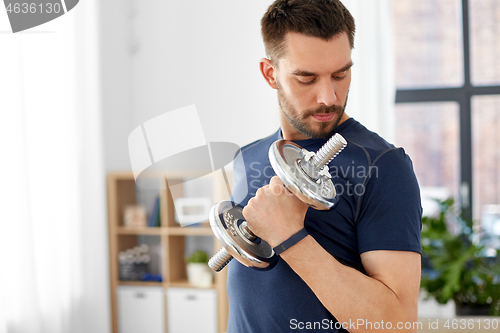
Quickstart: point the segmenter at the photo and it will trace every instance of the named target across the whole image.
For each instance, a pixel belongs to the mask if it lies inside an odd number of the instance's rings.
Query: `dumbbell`
[[[311,152],[288,140],[279,140],[273,143],[269,150],[269,157],[272,168],[288,190],[311,207],[318,210],[327,210],[332,208],[338,200],[328,167],[328,163],[344,149],[348,142],[338,133],[328,140],[316,153]],[[221,201],[213,206],[209,214],[210,225],[218,241],[222,244],[222,248],[210,259],[208,265],[213,271],[220,272],[234,257],[245,266],[266,270],[271,269],[277,263],[278,258],[273,249],[269,244],[252,233],[242,213],[242,207],[235,204],[231,201]]]

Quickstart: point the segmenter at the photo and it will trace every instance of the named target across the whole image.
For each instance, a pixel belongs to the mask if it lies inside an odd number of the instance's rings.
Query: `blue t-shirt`
[[[421,226],[421,215],[420,192],[411,161],[402,148],[396,148],[352,118],[350,118],[335,129],[333,133],[340,133],[348,142],[347,147],[334,159],[330,162],[329,167],[339,200],[335,207],[328,211],[319,211],[309,208],[305,218],[305,228],[316,241],[342,264],[352,267],[366,275],[359,256],[364,252],[378,250],[392,250],[421,252],[420,236]],[[227,286],[229,301],[229,312],[228,333],[324,332],[335,326],[336,319],[320,302],[303,280],[280,258],[278,263],[272,270],[262,271],[246,267],[235,260],[230,261]],[[282,139],[280,129],[273,135],[243,147],[235,160],[234,173],[233,200],[243,206],[255,195],[257,189],[269,183],[270,178],[275,175],[268,158],[268,150],[274,141]],[[328,140],[322,139],[293,141],[307,150],[315,152]],[[331,288],[343,287],[332,284]]]

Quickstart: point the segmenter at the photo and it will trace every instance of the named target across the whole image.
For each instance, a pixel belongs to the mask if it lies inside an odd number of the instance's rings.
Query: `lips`
[[[316,114],[312,116],[314,119],[320,122],[325,122],[329,121],[333,119],[334,115],[333,113],[328,113],[330,114]]]

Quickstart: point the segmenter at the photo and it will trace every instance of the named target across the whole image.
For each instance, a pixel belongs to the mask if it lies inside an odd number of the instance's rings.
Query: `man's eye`
[[[347,73],[347,71],[343,71],[345,72],[339,73],[342,75],[334,76],[335,81],[336,80],[341,80],[345,78]]]
[[[305,85],[309,85],[315,82],[315,79],[311,79],[313,80],[306,81],[298,80],[299,83]]]

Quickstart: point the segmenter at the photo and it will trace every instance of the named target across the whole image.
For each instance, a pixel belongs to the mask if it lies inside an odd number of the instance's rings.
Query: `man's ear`
[[[269,59],[265,58],[262,58],[259,63],[260,67],[260,70],[264,78],[271,88],[276,89],[277,89],[276,81],[275,76],[276,74],[275,69],[272,63]]]

